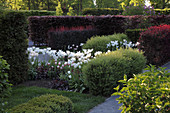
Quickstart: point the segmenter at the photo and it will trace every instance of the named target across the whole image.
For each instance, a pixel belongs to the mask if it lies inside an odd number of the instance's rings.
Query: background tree
[[[150,0],[151,5],[155,8],[161,8],[159,9],[169,8],[170,6],[170,0]]]
[[[134,4],[134,6],[138,6],[140,4],[144,4],[145,2],[145,0],[118,0],[120,3],[122,8],[123,8],[124,10],[125,6],[131,6],[129,5]]]
[[[117,0],[96,0],[96,7],[99,8],[119,8],[120,4],[121,3]]]
[[[63,15],[63,12],[61,6],[61,4],[58,0],[58,6],[56,8],[56,15],[59,16]]]

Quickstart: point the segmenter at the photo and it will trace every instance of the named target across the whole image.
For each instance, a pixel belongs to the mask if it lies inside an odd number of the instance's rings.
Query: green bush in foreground
[[[9,64],[5,61],[7,60],[2,59],[2,56],[0,56],[0,105],[1,103],[2,107],[7,103],[3,101],[3,98],[9,96],[11,91],[11,84],[9,84],[8,77],[8,73],[5,72],[10,69],[9,66]],[[4,112],[4,109],[2,108],[1,107],[0,112]]]
[[[115,51],[107,53],[108,54],[103,54],[100,56],[92,60],[85,65],[83,66],[82,71],[85,77],[85,81],[87,85],[89,88],[91,94],[96,95],[110,96],[113,91],[113,87],[115,87],[118,85],[118,81],[122,79],[123,79],[124,74],[127,74],[129,79],[132,76],[130,75],[134,73],[136,74],[142,72],[143,67],[144,68],[146,61],[144,56],[138,50],[128,49],[122,49]]]
[[[134,78],[127,80],[127,76],[125,75],[123,80],[118,81],[122,83],[126,86],[119,91],[119,85],[117,88],[113,88],[119,92],[113,93],[113,95],[119,95],[121,96],[117,99],[119,102],[124,104],[119,108],[122,109],[122,112],[131,113],[169,113],[170,111],[170,101],[169,103],[170,97],[170,73],[167,72],[169,71],[165,71],[164,68],[159,68],[162,70],[156,70],[155,66],[147,66],[149,67],[145,69],[149,71],[142,74],[134,75]]]
[[[115,40],[119,41],[123,41],[123,39],[129,40],[128,39],[128,37],[124,34],[113,34],[115,35],[101,36],[97,36],[90,38],[92,39],[87,40],[86,44],[83,45],[83,49],[93,49],[93,53],[97,52],[98,51],[106,52],[108,50],[107,45],[109,43],[111,42],[109,41],[117,41]]]
[[[0,57],[0,98],[8,95],[9,93],[10,86],[12,86],[7,82],[9,82],[8,79],[8,73],[5,72],[10,69],[9,66],[9,64],[5,61],[7,60],[3,60],[1,55]]]
[[[14,107],[12,109],[8,110],[13,113],[55,113],[53,112],[60,113],[72,113],[73,111],[73,106],[72,102],[69,98],[59,95],[61,96],[59,96],[55,94],[46,94],[48,95],[43,95],[39,97],[36,97],[30,100],[26,103],[24,103]]]

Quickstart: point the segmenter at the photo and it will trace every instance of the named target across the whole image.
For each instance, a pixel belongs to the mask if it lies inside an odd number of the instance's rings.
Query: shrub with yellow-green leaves
[[[124,74],[128,74],[128,78],[133,77],[130,75],[140,73],[145,66],[146,60],[144,56],[138,50],[134,49],[121,49],[119,50],[107,53],[97,57],[89,62],[85,65],[83,66],[82,71],[85,77],[85,82],[89,88],[91,94],[96,95],[110,96],[111,95],[113,91],[113,87],[117,86],[119,80],[123,79]]]
[[[170,101],[169,103],[170,97],[170,73],[167,72],[169,71],[165,71],[164,68],[160,68],[160,70],[156,70],[155,66],[147,66],[149,67],[145,69],[150,71],[141,74],[135,75],[133,76],[135,77],[128,80],[126,75],[124,76],[124,80],[120,80],[119,82],[123,83],[125,87],[123,87],[119,92],[119,86],[118,86],[115,88],[118,92],[112,94],[115,95],[119,95],[121,96],[117,99],[120,103],[124,104],[119,108],[122,109],[122,112],[129,113],[169,113],[170,111]]]
[[[96,36],[89,39],[87,41],[83,46],[83,49],[93,49],[93,52],[91,53],[94,53],[98,51],[106,52],[108,50],[107,45],[109,43],[112,41],[123,41],[123,39],[128,40],[128,39],[127,35],[118,33],[118,34],[109,35],[105,36],[104,35],[102,36]]]
[[[21,104],[12,108],[11,110],[10,108],[10,112],[15,113],[72,113],[73,111],[73,106],[72,102],[69,98],[59,95],[61,96],[59,96],[55,94],[46,94],[48,95],[43,95],[39,97],[36,97],[30,100],[26,103]]]

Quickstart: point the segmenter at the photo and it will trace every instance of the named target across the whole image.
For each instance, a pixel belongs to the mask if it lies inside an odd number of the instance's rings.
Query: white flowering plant
[[[112,41],[105,46],[109,49],[108,50],[114,51],[121,48],[132,48],[136,46],[136,45],[131,42],[128,42],[128,41],[124,39],[123,41],[117,41],[119,40]]]
[[[89,62],[91,58],[94,58],[91,55],[91,51],[92,53],[93,49],[84,49],[81,51],[73,52],[67,51],[69,50],[64,51],[60,50],[59,51],[53,50],[51,50],[51,48],[42,49],[35,47],[30,47],[32,48],[28,48],[27,51],[29,54],[29,59],[31,66],[30,66],[33,72],[32,73],[30,73],[34,75],[29,78],[39,79],[37,78],[47,78],[56,79],[58,78],[63,79],[68,81],[71,89],[75,91],[84,92],[82,91],[86,89],[86,87],[84,84],[81,68],[85,63]],[[97,56],[102,53],[101,52],[97,52],[96,55]],[[40,58],[39,60],[39,57],[37,56],[43,55],[41,60]],[[49,56],[50,56],[47,61],[46,57]]]

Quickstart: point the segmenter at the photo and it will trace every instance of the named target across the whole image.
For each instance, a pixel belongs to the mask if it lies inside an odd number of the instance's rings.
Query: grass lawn
[[[98,96],[94,96],[87,94],[83,94],[75,92],[62,91],[51,89],[37,87],[33,87],[17,86],[18,87],[13,87],[13,89],[12,93],[10,97],[5,99],[8,103],[5,107],[5,109],[9,109],[19,104],[24,103],[33,98],[39,96],[46,94],[56,94],[65,96],[71,99],[72,103],[73,101],[74,109],[75,113],[87,113],[90,109],[99,104],[105,101],[106,98],[104,97]]]

